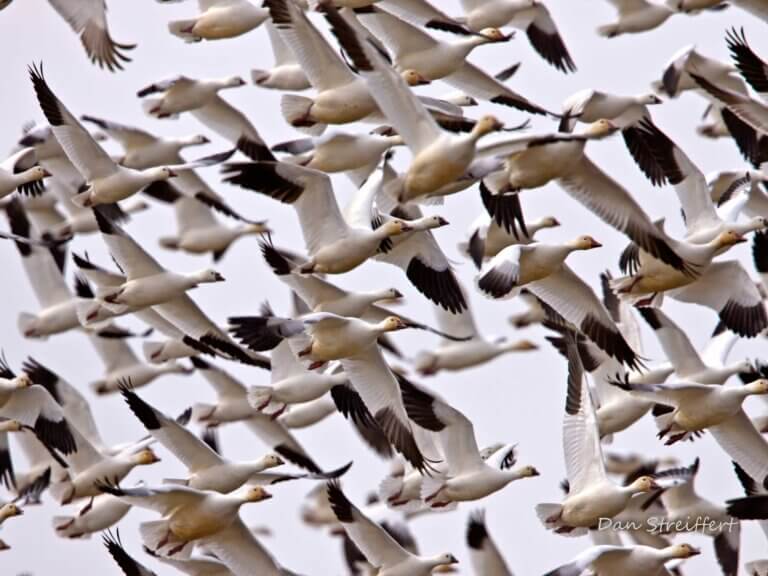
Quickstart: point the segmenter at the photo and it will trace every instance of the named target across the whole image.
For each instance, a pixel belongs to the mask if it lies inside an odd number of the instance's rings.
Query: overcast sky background
[[[506,356],[478,369],[419,380],[442,394],[474,421],[478,443],[519,442],[520,463],[536,465],[542,476],[518,482],[481,502],[461,505],[458,511],[416,519],[411,525],[424,554],[452,551],[461,561],[461,574],[471,574],[464,538],[467,515],[479,506],[486,509],[488,527],[516,574],[529,575],[545,573],[590,545],[589,538],[567,539],[546,532],[533,513],[536,502],[559,500],[564,469],[561,441],[561,418],[567,365],[544,340],[545,331],[537,328],[516,332],[505,319],[520,309],[518,302],[492,302],[473,290],[470,300],[482,333],[530,338],[543,345],[538,352]],[[208,148],[191,150],[188,158],[228,147],[189,116],[162,122],[145,116],[134,93],[146,84],[180,73],[199,78],[239,75],[249,80],[249,69],[271,67],[272,59],[265,30],[259,29],[237,39],[189,45],[166,32],[167,20],[195,15],[196,2],[162,5],[150,0],[108,2],[111,33],[117,41],[139,43],[125,71],[112,75],[89,64],[77,38],[44,0],[25,0],[0,12],[0,52],[4,55],[0,149],[10,153],[24,122],[43,119],[27,76],[27,66],[42,60],[49,85],[74,113],[104,117],[167,135],[206,134],[214,141]],[[507,44],[479,48],[470,59],[491,73],[520,61],[524,64],[509,85],[538,103],[555,110],[565,98],[582,87],[627,94],[646,92],[671,55],[686,44],[694,44],[709,57],[727,58],[724,34],[729,26],[743,26],[755,51],[768,56],[766,24],[735,8],[698,17],[676,16],[653,32],[610,40],[596,36],[595,27],[614,18],[611,6],[602,0],[547,0],[579,71],[567,77],[549,66],[532,51],[523,33]],[[3,271],[0,323],[5,329],[0,345],[14,368],[30,354],[87,394],[106,442],[117,443],[140,437],[145,431],[118,396],[94,397],[87,385],[102,373],[102,365],[84,334],[74,332],[44,341],[25,340],[15,327],[18,312],[38,309],[13,243],[0,243],[0,267]],[[0,554],[0,574],[112,574],[118,571],[98,539],[67,541],[55,536],[50,517],[63,512],[46,495],[45,503],[6,523],[1,535],[14,549]],[[302,524],[298,511],[310,482],[275,485],[275,499],[242,509],[248,523],[269,526],[274,534],[262,540],[284,566],[305,574],[344,574],[339,540]],[[192,296],[217,322],[224,323],[227,316],[254,313],[267,298],[279,313],[288,313],[288,292],[263,263],[254,237],[237,242],[218,266],[228,282],[200,287]],[[589,233],[606,245],[602,249],[572,256],[569,263],[594,287],[602,269],[614,270],[625,240],[553,185],[523,194],[523,204],[528,220],[553,214],[563,225],[540,235],[542,241],[558,241]],[[341,416],[335,415],[314,428],[297,432],[298,438],[321,466],[332,468],[352,459],[356,463],[344,479],[345,492],[358,504],[378,483],[389,467],[368,451]],[[702,456],[697,486],[702,495],[717,502],[742,494],[728,459],[708,434],[694,444],[665,448],[656,440],[654,423],[648,418],[618,436],[612,449],[678,457],[682,465]],[[700,97],[689,93],[652,110],[655,120],[705,172],[746,167],[731,141],[698,138],[694,130],[706,105]],[[668,230],[680,233],[679,205],[672,188],[653,189],[632,162],[619,135],[590,145],[589,156],[630,190],[653,218],[668,216]],[[216,167],[203,173],[219,192],[248,217],[270,219],[276,245],[304,250],[294,210],[265,197],[221,184]],[[483,209],[475,187],[429,210],[444,216],[452,223],[435,234],[465,285],[471,286],[475,268],[455,249],[467,227]],[[250,85],[223,93],[225,98],[246,113],[269,144],[302,136],[284,123],[279,112],[279,94]],[[172,208],[158,205],[132,219],[126,229],[172,270],[191,271],[208,266],[207,258],[185,256],[160,249],[156,239],[174,227]],[[368,262],[358,270],[333,280],[352,290],[395,286],[408,297],[403,312],[424,321],[432,321],[432,306],[415,291],[399,268]],[[194,402],[213,400],[213,392],[201,376],[163,377],[139,394],[167,413],[175,414]],[[684,325],[697,346],[703,346],[718,319],[712,310],[667,301],[663,309]],[[240,424],[222,429],[223,454],[229,458],[258,458],[267,449]],[[136,525],[157,515],[135,508],[119,525],[127,550],[161,574],[171,572],[142,553]],[[160,446],[161,464],[136,469],[124,482],[130,485],[141,478],[150,484],[183,473],[183,467]],[[687,563],[683,572],[704,576],[717,574],[710,540],[697,536],[678,537],[702,546],[705,554]],[[756,525],[746,525],[742,532],[742,562],[766,556],[766,540]],[[395,338],[407,355],[437,344],[436,338],[422,334],[398,334]],[[87,251],[96,263],[110,264],[100,237],[76,238],[72,249]],[[267,372],[221,361],[221,365],[250,385],[268,383]],[[497,105],[467,110],[473,117],[490,110],[511,125],[525,120],[526,115]],[[765,340],[738,342],[731,359],[763,355]],[[644,327],[646,357],[662,359],[655,339]],[[340,203],[349,199],[351,188],[344,177],[335,178]],[[753,271],[748,244],[733,251]],[[534,130],[555,130],[554,121],[534,118]],[[448,13],[458,13],[458,1],[438,2]],[[764,409],[759,400],[749,399],[748,411]],[[437,82],[430,94],[451,91]],[[19,450],[15,451],[19,469],[25,468]]]

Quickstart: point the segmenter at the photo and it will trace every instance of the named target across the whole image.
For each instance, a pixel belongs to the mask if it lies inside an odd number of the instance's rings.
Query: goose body
[[[221,79],[208,79],[200,80],[179,76],[151,84],[138,92],[138,96],[142,98],[157,93],[163,94],[158,98],[145,100],[145,110],[151,115],[159,117],[168,117],[201,108],[214,101],[218,96],[219,91],[230,88],[236,88],[246,84],[240,77],[232,77]]]
[[[661,26],[668,19],[677,12],[674,1],[668,0],[663,2],[651,0],[608,0],[618,10],[618,20],[613,23],[600,26],[597,31],[602,36],[612,38],[624,34],[645,32]]]
[[[5,160],[0,163],[0,198],[7,196],[17,189],[22,189],[25,185],[40,181],[51,175],[43,167],[35,165],[31,167],[20,170],[25,160],[30,158],[34,158],[34,150],[30,148],[26,148],[18,151]]]
[[[678,544],[660,549],[649,546],[637,545],[624,547],[612,545],[603,545],[591,547],[577,556],[573,561],[547,573],[545,576],[567,576],[580,573],[589,568],[594,569],[597,573],[622,574],[626,576],[662,576],[668,572],[665,567],[666,563],[676,559],[684,559],[700,554],[699,550],[687,544]]]
[[[207,0],[200,3],[202,12],[196,18],[169,22],[168,28],[171,33],[189,42],[196,42],[202,40],[216,40],[237,37],[250,31],[262,24],[270,16],[264,8],[259,7],[248,0]]]

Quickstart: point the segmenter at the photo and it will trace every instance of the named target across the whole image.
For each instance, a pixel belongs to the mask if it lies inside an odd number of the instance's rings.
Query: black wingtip
[[[475,550],[481,550],[485,542],[488,537],[488,533],[485,524],[484,511],[480,510],[476,510],[470,515],[467,527],[466,537],[468,547]]]
[[[126,386],[120,386],[120,391],[126,403],[134,414],[141,422],[148,431],[160,429],[162,425],[155,410],[149,404],[144,401],[134,392]]]
[[[328,499],[332,509],[338,521],[344,523],[350,523],[354,522],[353,511],[353,506],[342,490],[337,480],[332,480],[326,483]]]

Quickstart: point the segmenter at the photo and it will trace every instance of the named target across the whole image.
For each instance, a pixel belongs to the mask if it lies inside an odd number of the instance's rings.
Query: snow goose
[[[489,576],[513,576],[487,529],[484,511],[476,511],[470,515],[466,532],[466,539],[470,552],[470,560],[474,574]]]
[[[469,255],[476,267],[480,269],[484,261],[497,255],[500,251],[508,246],[518,244],[529,244],[535,241],[535,234],[541,230],[560,226],[560,222],[551,215],[537,220],[526,223],[526,232],[516,230],[510,231],[499,225],[486,211],[473,222],[467,233],[468,241],[459,245],[460,250]]]
[[[461,4],[464,11],[463,21],[469,29],[478,32],[487,28],[501,28],[508,25],[525,31],[532,48],[552,66],[564,73],[575,72],[576,67],[547,6],[539,0],[503,0],[499,1],[485,0],[462,0]]]
[[[226,226],[217,220],[208,201],[199,194],[192,198],[185,194],[177,192],[172,186],[158,194],[157,188],[144,191],[150,196],[165,203],[171,203],[174,208],[177,230],[176,236],[163,236],[158,240],[161,246],[170,250],[178,250],[192,254],[202,254],[211,253],[214,262],[218,262],[237,239],[251,235],[268,233],[269,231],[265,221],[244,223],[236,226]]]
[[[630,367],[637,367],[640,362],[636,352],[629,345],[602,304],[588,285],[564,263],[566,258],[571,252],[578,250],[590,250],[602,245],[589,236],[582,236],[572,241],[560,244],[550,244],[534,243],[526,246],[518,245],[507,247],[494,257],[480,272],[477,282],[478,287],[486,296],[496,299],[508,298],[516,294],[522,285],[584,334],[609,356]]]
[[[468,134],[455,134],[444,131],[421,104],[405,83],[383,59],[359,38],[358,34],[334,8],[326,6],[322,9],[331,26],[331,30],[362,75],[376,102],[395,129],[403,138],[414,156],[405,177],[399,200],[404,201],[427,195],[451,183],[465,173],[475,156],[477,141],[482,137],[503,127],[495,117],[487,116],[478,121]]]
[[[337,411],[336,405],[330,396],[322,396],[314,400],[292,406],[277,418],[279,422],[289,429],[298,429],[310,427],[316,424]]]
[[[717,102],[723,105],[738,118],[762,135],[768,133],[768,107],[762,102],[754,99],[749,96],[712,82],[705,77],[692,71],[689,75],[698,85],[703,90]]]
[[[223,276],[210,268],[191,274],[179,274],[166,270],[134,240],[99,210],[94,211],[102,237],[114,258],[125,272],[126,281],[115,290],[99,293],[98,298],[107,305],[120,305],[132,308],[141,308],[171,301],[202,283],[214,283],[224,281]]]
[[[116,483],[126,477],[135,467],[150,465],[160,461],[152,449],[147,446],[149,442],[144,440],[126,445],[121,451],[110,453],[93,445],[88,439],[74,427],[71,427],[76,447],[74,451],[63,457],[68,465],[69,477],[51,484],[50,491],[55,500],[63,504],[68,504],[77,499],[97,496],[100,492],[94,484],[104,478],[115,479]]]
[[[274,152],[286,152],[294,156],[291,160],[306,167],[329,173],[361,169],[378,165],[383,154],[392,147],[403,144],[402,138],[397,135],[380,134],[375,130],[367,134],[356,134],[337,131],[329,131],[319,137],[302,139],[281,143],[271,147]]]
[[[292,52],[270,21],[265,24],[274,58],[274,66],[268,70],[255,69],[251,70],[251,78],[254,84],[260,87],[286,91],[299,91],[309,89],[311,85],[305,73]]]
[[[148,404],[128,388],[123,388],[122,394],[129,407],[153,437],[176,456],[188,468],[188,477],[181,480],[173,480],[173,484],[180,484],[200,490],[211,490],[222,493],[229,493],[247,483],[254,484],[266,482],[271,483],[310,476],[305,474],[293,476],[289,474],[265,475],[260,473],[283,464],[283,460],[272,453],[256,460],[234,462],[224,459],[206,444],[183,426]],[[331,473],[318,475],[317,478],[326,479],[335,477],[344,472],[340,470]]]
[[[124,488],[102,482],[97,485],[101,491],[115,496],[125,503],[149,509],[158,512],[163,516],[162,520],[143,523],[140,527],[144,541],[155,553],[168,546],[167,555],[171,556],[181,551],[189,542],[212,536],[242,523],[237,513],[243,504],[261,502],[272,496],[261,486],[244,487],[230,494],[222,494],[210,491],[203,491],[184,486]]]
[[[671,531],[693,531],[689,527],[699,522],[708,522],[700,532],[713,538],[714,548],[719,563],[724,574],[734,574],[738,573],[740,529],[738,521],[726,512],[726,505],[719,505],[700,496],[695,489],[695,481],[699,468],[699,458],[686,469],[685,481],[662,492],[661,499],[666,511],[666,519]]]
[[[209,426],[241,421],[273,451],[286,460],[319,475],[322,471],[296,439],[280,422],[253,409],[248,402],[248,389],[240,382],[223,370],[198,357],[192,357],[192,363],[214,389],[217,395],[216,404],[196,403],[193,407],[193,420]]]
[[[287,0],[266,0],[265,5],[269,10],[272,21],[281,37],[294,54],[312,86],[318,92],[311,98],[292,94],[283,96],[281,103],[281,111],[288,124],[316,135],[322,133],[327,124],[343,124],[358,121],[378,112],[377,104],[369,91],[365,81],[354,73],[309,20],[305,13],[294,3]],[[426,82],[417,74],[409,70],[404,77],[412,86]]]
[[[665,567],[666,563],[678,559],[685,559],[700,554],[699,550],[688,544],[677,544],[661,549],[642,545],[624,546],[606,545],[594,546],[581,553],[570,562],[548,573],[544,576],[575,576],[590,568],[598,573],[603,572],[610,574],[621,574],[625,576],[664,576],[669,573]]]
[[[597,30],[600,35],[611,39],[622,34],[646,32],[662,25],[670,17],[678,11],[676,0],[608,0],[618,12],[618,18],[616,22],[599,26]]]
[[[692,44],[684,47],[674,54],[665,66],[661,80],[653,83],[653,88],[675,99],[682,91],[694,90],[700,90],[700,87],[691,76],[691,72],[695,73],[720,86],[726,86],[731,90],[746,94],[746,87],[736,73],[737,69],[731,65],[700,54]]]
[[[504,337],[488,337],[479,333],[472,311],[469,307],[457,315],[436,306],[434,311],[438,326],[441,332],[468,339],[465,341],[443,338],[436,348],[418,352],[413,361],[415,369],[422,375],[433,375],[441,371],[458,371],[484,364],[498,357],[512,352],[536,350],[537,346],[529,340],[510,340]]]
[[[142,129],[87,115],[82,115],[81,120],[92,124],[96,126],[112,139],[119,143],[123,150],[123,155],[118,162],[125,167],[141,170],[157,166],[183,163],[179,153],[185,148],[203,145],[210,143],[209,138],[198,134],[185,137],[169,138],[160,137]]]
[[[336,517],[353,543],[358,547],[370,564],[377,568],[379,576],[395,576],[401,574],[407,574],[411,576],[427,576],[433,573],[434,568],[459,563],[452,554],[443,554],[433,557],[423,557],[414,555],[403,548],[379,525],[375,523],[349,501],[337,483],[329,482],[327,486],[328,499]]]
[[[18,240],[16,246],[20,254],[24,270],[40,306],[38,313],[21,312],[18,317],[17,325],[21,334],[28,338],[43,338],[79,327],[76,309],[77,304],[80,299],[72,294],[66,284],[61,271],[49,250]],[[16,235],[23,238],[31,238],[31,227],[23,206],[17,199],[13,199],[5,207],[11,230]]]
[[[23,192],[39,190],[43,179],[49,177],[51,174],[41,166],[38,166],[34,160],[34,150],[31,148],[24,148],[16,152],[0,163],[0,198],[7,196],[17,189]],[[33,162],[32,167],[25,167],[31,158]]]
[[[673,241],[656,226],[627,190],[592,162],[585,153],[585,145],[591,140],[604,138],[615,132],[616,126],[607,120],[598,120],[580,134],[557,134],[525,136],[484,147],[481,152],[485,156],[493,155],[504,159],[508,181],[504,188],[513,193],[522,189],[541,187],[553,179],[569,194],[608,224],[628,236],[672,267],[691,273],[683,258],[676,253]],[[503,217],[495,213],[510,195],[494,196],[481,188],[481,196],[489,212],[500,223],[504,223]]]
[[[254,160],[268,160],[274,158],[256,129],[247,117],[221,97],[219,92],[224,89],[235,88],[245,85],[245,81],[239,77],[231,77],[220,79],[194,79],[183,76],[179,76],[151,84],[137,92],[138,97],[143,98],[143,108],[149,115],[159,118],[175,117],[182,112],[190,112],[198,121],[230,142],[239,150]],[[145,98],[147,96],[160,93],[160,97]]]
[[[633,496],[660,488],[651,476],[641,476],[628,486],[618,486],[611,481],[606,474],[595,412],[575,339],[568,335],[565,342],[568,359],[568,386],[563,427],[563,445],[569,490],[565,499],[561,504],[545,503],[536,505],[536,513],[545,527],[560,534],[575,536],[586,534],[588,529],[596,527],[601,518],[611,518],[622,511],[629,503]]]
[[[200,13],[197,17],[190,19],[176,20],[169,22],[168,29],[170,33],[183,39],[187,42],[197,42],[203,40],[216,40],[237,37],[250,31],[262,24],[268,18],[269,14],[267,10],[254,4],[248,0],[198,0]]]
[[[645,321],[653,330],[666,356],[672,364],[679,379],[702,384],[723,384],[731,375],[755,371],[749,361],[741,361],[728,365],[722,365],[718,357],[718,364],[708,366],[693,346],[686,333],[659,308],[642,307],[637,310]],[[728,339],[732,345],[736,337],[733,333],[725,333],[722,337]]]
[[[230,164],[225,167],[225,181],[266,194],[282,202],[292,204],[297,211],[310,260],[299,269],[303,273],[344,273],[360,265],[377,252],[382,241],[390,237],[408,231],[409,227],[403,220],[394,220],[374,229],[370,220],[370,206],[367,215],[362,214],[362,209],[346,218],[339,209],[329,177],[321,172],[285,163],[259,162]]]
[[[768,94],[768,78],[766,75],[766,64],[750,47],[742,27],[740,31],[734,27],[727,31],[726,38],[727,45],[733,61],[742,76],[745,80],[754,90],[762,95]]]
[[[72,0],[49,0],[50,4],[80,38],[82,44],[90,60],[101,68],[106,68],[112,72],[123,69],[123,63],[132,61],[124,53],[135,48],[136,44],[122,44],[114,41],[110,34],[106,17],[107,7],[106,2],[90,2],[86,5]],[[12,0],[6,0],[0,4],[0,10],[8,6]]]
[[[422,479],[421,495],[426,505],[434,509],[444,508],[457,502],[477,500],[501,490],[513,481],[540,475],[533,466],[513,467],[516,462],[514,446],[506,446],[487,460],[483,459],[476,442],[473,423],[461,412],[434,394],[400,377],[400,384],[404,405],[409,417],[418,425],[434,433],[440,451],[444,456],[447,469]]]
[[[470,53],[480,45],[507,41],[511,39],[495,28],[489,28],[451,42],[440,41],[418,28],[375,6],[356,11],[360,21],[385,43],[393,53],[393,67],[402,74],[410,71],[429,81],[441,79],[469,96],[513,107],[523,111],[538,114],[546,114],[546,110],[511,90],[501,82],[466,60]]]
[[[170,374],[190,375],[193,370],[177,362],[172,361],[161,364],[147,364],[140,361],[122,335],[118,332],[105,335],[99,333],[89,334],[90,341],[104,365],[105,374],[90,384],[92,390],[101,395],[118,391],[122,382],[130,381],[134,388],[146,386],[163,375]]]
[[[127,198],[153,182],[170,178],[176,176],[176,171],[220,163],[231,156],[232,151],[207,157],[191,163],[171,166],[154,167],[144,170],[136,170],[119,166],[92,137],[50,89],[42,74],[42,70],[32,67],[29,71],[39,104],[52,128],[54,135],[69,159],[86,181],[81,191],[73,197],[72,201],[81,206],[112,203]]]
[[[105,494],[101,494],[88,501],[85,506],[74,515],[55,515],[52,519],[53,527],[58,537],[73,539],[87,538],[92,534],[108,529],[118,523],[131,509],[131,505],[122,502],[113,496]]]

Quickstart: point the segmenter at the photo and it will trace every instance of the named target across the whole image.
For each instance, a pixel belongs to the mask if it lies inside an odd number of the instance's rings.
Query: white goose
[[[467,544],[470,550],[470,559],[473,571],[476,575],[493,576],[513,576],[507,564],[487,530],[484,511],[478,511],[471,514],[467,525],[466,536]]]
[[[358,19],[392,50],[393,66],[401,75],[410,71],[429,81],[441,79],[469,96],[513,107],[530,113],[545,114],[546,110],[511,90],[503,83],[466,60],[474,49],[485,44],[505,42],[511,39],[495,28],[484,29],[474,34],[449,42],[438,40],[424,31],[377,7],[373,6],[366,10],[358,12]]]
[[[576,68],[547,6],[541,0],[461,0],[464,15],[461,21],[465,22],[468,28],[476,32],[486,28],[501,28],[508,25],[526,32],[529,41],[536,52],[551,65],[565,73],[574,72]]]
[[[659,27],[670,17],[678,11],[676,0],[608,0],[616,9],[618,13],[618,18],[616,22],[599,26],[597,32],[602,36],[610,38],[629,33],[640,33]]]
[[[743,81],[738,77],[737,70],[734,66],[708,57],[699,53],[692,44],[682,48],[672,56],[665,66],[660,80],[653,83],[653,88],[673,98],[688,90],[701,90],[699,84],[690,76],[691,72],[703,77],[713,84],[726,87],[730,90],[746,94],[747,91]]]
[[[20,241],[15,243],[21,257],[24,270],[41,309],[36,313],[22,312],[18,315],[17,325],[20,332],[26,338],[43,338],[78,328],[80,324],[77,315],[76,308],[81,299],[71,293],[57,264],[49,250],[43,247]],[[11,230],[14,234],[23,238],[31,238],[31,226],[21,203],[15,199],[8,203],[5,207]]]
[[[455,337],[469,338],[465,341],[443,338],[436,348],[418,352],[413,361],[414,369],[422,375],[433,375],[441,371],[458,371],[484,364],[503,355],[514,352],[536,350],[537,346],[529,340],[510,340],[504,337],[486,337],[479,333],[471,308],[467,309],[458,314],[451,313],[436,305],[433,309],[440,331]]]
[[[441,554],[434,557],[423,557],[412,554],[399,545],[381,526],[375,523],[348,500],[337,483],[329,482],[327,486],[328,498],[334,514],[351,540],[363,554],[370,564],[376,568],[380,576],[396,576],[408,574],[410,576],[429,576],[436,568],[458,563],[457,559],[452,554]]]
[[[421,478],[421,496],[426,505],[434,509],[444,508],[457,502],[478,500],[498,491],[514,481],[540,475],[533,466],[512,467],[516,462],[514,446],[507,445],[487,460],[483,458],[477,444],[473,424],[464,414],[437,396],[401,377],[400,384],[404,404],[409,417],[418,425],[434,434],[439,451],[444,457],[446,468]]]
[[[22,148],[0,163],[0,198],[10,195],[15,189],[26,190],[30,189],[27,185],[40,182],[51,175],[43,166],[34,165],[34,149],[30,148]],[[33,165],[27,169],[26,165],[32,160]]]
[[[105,335],[98,333],[89,334],[90,341],[104,365],[105,374],[90,384],[92,390],[98,394],[106,394],[118,391],[122,383],[130,381],[134,388],[146,386],[163,375],[170,374],[190,375],[193,370],[177,362],[172,361],[161,364],[147,364],[140,361],[126,341],[119,332],[114,331]]]
[[[266,22],[266,27],[274,58],[274,66],[268,70],[255,69],[251,70],[251,78],[253,83],[259,87],[287,91],[299,91],[309,89],[311,85],[305,73],[292,52],[271,22]]]
[[[123,63],[132,61],[124,53],[135,48],[136,44],[122,44],[114,41],[111,37],[106,17],[107,7],[106,2],[91,2],[85,5],[80,2],[69,0],[49,0],[50,4],[80,38],[82,44],[90,60],[101,68],[106,68],[111,72],[123,69]],[[13,0],[6,0],[0,4],[0,10],[6,8]]]
[[[213,426],[225,423],[242,422],[273,451],[286,460],[319,475],[322,471],[296,439],[281,423],[255,410],[248,402],[248,388],[223,370],[198,357],[191,357],[192,363],[214,389],[217,397],[215,404],[195,403],[192,410],[192,416],[194,420],[208,426]]]
[[[611,518],[624,510],[634,496],[660,487],[651,476],[640,476],[627,486],[618,486],[608,478],[606,473],[595,411],[590,396],[589,389],[574,337],[566,336],[565,346],[568,359],[568,386],[563,427],[563,445],[569,490],[562,504],[544,503],[536,505],[536,512],[544,527],[563,535],[576,536],[586,534],[589,529],[597,526],[600,519]]]
[[[310,427],[316,424],[337,411],[337,407],[332,398],[325,396],[321,397],[311,401],[292,406],[278,417],[278,421],[284,426],[289,429],[298,429]]]
[[[534,243],[529,245],[516,245],[505,248],[481,270],[477,280],[478,287],[486,296],[496,299],[505,299],[516,295],[523,286],[578,329],[609,356],[630,367],[637,367],[639,361],[637,354],[629,345],[602,304],[588,285],[564,262],[573,251],[594,249],[602,245],[589,236],[582,236],[574,240],[559,244]]]
[[[562,102],[562,117],[558,130],[570,133],[577,122],[590,123],[603,119],[609,120],[618,128],[622,130],[633,126],[645,118],[651,118],[647,106],[662,104],[661,98],[651,93],[645,93],[633,96],[618,95],[590,89],[586,89],[575,93]]]
[[[183,39],[187,42],[197,42],[203,40],[216,40],[237,37],[254,29],[263,23],[269,16],[268,11],[247,0],[198,0],[200,13],[197,17],[190,19],[176,20],[169,22],[168,29],[170,33]]]
[[[71,515],[63,514],[52,516],[52,525],[58,537],[71,539],[89,538],[91,534],[101,532],[117,524],[130,510],[131,506],[108,494],[100,494],[89,500],[81,509]]]
[[[170,178],[176,176],[176,171],[220,163],[231,156],[231,152],[219,154],[190,163],[173,166],[154,167],[144,170],[135,170],[118,165],[93,138],[50,89],[40,70],[30,67],[30,75],[39,104],[52,128],[54,135],[69,159],[86,181],[87,186],[71,199],[80,206],[89,206],[112,203],[129,197],[153,182]]]
[[[768,450],[768,443],[760,435],[741,407],[747,396],[768,394],[768,379],[758,379],[742,386],[730,387],[684,382],[657,384],[636,384],[628,382],[613,383],[631,393],[673,407],[673,411],[664,417],[665,427],[659,432],[659,437],[667,439],[668,445],[688,437],[689,433],[708,429],[728,454],[755,478],[764,478],[768,472],[768,463],[760,461]]]
[[[404,180],[399,200],[404,201],[427,195],[451,183],[463,175],[475,157],[477,141],[485,135],[502,128],[502,124],[494,117],[487,116],[478,121],[469,134],[455,134],[444,131],[422,105],[403,80],[358,34],[342,16],[331,7],[323,7],[324,13],[331,26],[331,30],[364,78],[371,94],[382,111],[412,151],[413,158]]]
[[[604,545],[594,546],[581,553],[569,563],[549,572],[544,576],[569,576],[579,574],[590,568],[596,571],[611,574],[621,574],[625,576],[664,576],[669,573],[665,567],[668,562],[678,559],[685,559],[700,554],[699,550],[688,544],[677,544],[661,549],[641,545],[625,546]]]

